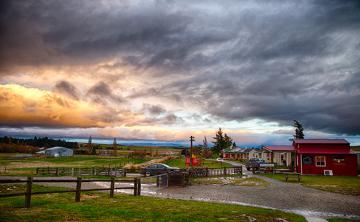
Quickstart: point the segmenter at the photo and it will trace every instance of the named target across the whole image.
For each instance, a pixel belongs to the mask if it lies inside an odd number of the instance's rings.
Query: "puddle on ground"
[[[230,204],[235,204],[239,205],[257,207],[276,210],[281,210],[287,212],[298,214],[304,216],[309,221],[324,221],[323,218],[333,218],[335,217],[360,220],[360,216],[356,215],[350,215],[340,214],[328,212],[323,212],[307,210],[291,209],[283,209],[270,207],[261,205],[253,204],[237,201],[215,200],[208,198],[203,198],[183,197],[179,197],[175,195],[167,194],[161,192],[161,188],[156,187],[156,183],[149,183],[147,184],[145,183],[141,185],[141,195],[150,196],[155,196],[161,198],[180,199],[185,200],[189,200],[189,199],[193,200],[209,202],[225,203]],[[126,187],[133,186],[133,183],[115,183],[115,187]],[[117,193],[133,194],[133,189],[124,189],[122,190],[116,190]],[[109,187],[109,183],[105,182],[93,182],[97,185],[105,188]]]

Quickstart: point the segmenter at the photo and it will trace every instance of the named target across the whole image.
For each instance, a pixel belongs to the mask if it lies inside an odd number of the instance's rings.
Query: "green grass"
[[[153,158],[137,158],[115,157],[102,156],[82,155],[77,155],[70,157],[35,157],[22,159],[18,159],[10,158],[15,155],[6,155],[2,154],[4,155],[0,155],[0,173],[4,172],[5,166],[7,170],[7,175],[18,176],[25,176],[34,175],[37,167],[101,167],[108,167],[109,165],[112,167],[121,167],[129,163],[136,164],[142,163],[150,160]]]
[[[252,207],[226,204],[167,199],[161,199],[152,197],[123,195],[117,193],[113,199],[108,198],[108,194],[91,192],[84,194],[80,203],[74,203],[74,194],[65,193],[63,194],[53,194],[33,196],[31,209],[23,209],[24,197],[0,198],[0,221],[86,221],[207,221],[249,221],[249,218],[254,218],[258,221],[275,221],[275,218],[281,218],[290,221],[306,221],[303,217],[295,214],[274,210]]]
[[[231,167],[231,165],[227,163],[223,163],[213,160],[203,160],[203,164],[198,167],[218,168],[225,167]],[[170,166],[175,167],[182,168],[186,168],[185,162],[185,158],[179,158],[175,159],[172,159],[166,162],[165,163]]]
[[[0,155],[0,166],[10,166],[16,164],[21,166],[22,165],[26,166],[27,165],[34,165],[35,168],[37,164],[42,166],[47,164],[51,165],[62,166],[72,166],[87,167],[109,165],[123,165],[130,162],[133,163],[141,163],[149,160],[153,158],[139,158],[113,157],[104,156],[82,155],[77,155],[70,157],[34,157],[22,159],[18,159],[10,158],[12,156],[6,155]]]
[[[360,195],[360,177],[335,176],[327,176],[317,175],[311,176],[307,175],[305,176],[301,176],[300,184],[309,187],[321,190],[338,193],[344,194],[355,195]],[[285,176],[281,174],[264,174],[264,176],[285,182]],[[293,179],[288,181],[291,183],[297,183],[297,180]]]
[[[11,193],[18,193],[25,192],[26,190],[26,185],[24,184],[11,184],[13,185],[5,184],[0,184],[0,194]],[[59,187],[53,187],[40,185],[34,184],[32,186],[32,192],[43,191],[52,191],[63,190],[67,190],[67,188]]]
[[[200,178],[196,178],[192,179],[192,183],[195,184],[201,184],[205,185],[216,184],[230,185],[247,186],[262,186],[264,187],[269,185],[269,183],[259,178],[252,177],[248,178],[243,178],[235,176],[233,177],[214,177]]]

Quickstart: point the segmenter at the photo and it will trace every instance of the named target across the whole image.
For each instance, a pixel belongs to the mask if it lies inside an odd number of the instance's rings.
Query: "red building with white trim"
[[[293,141],[293,145],[296,152],[296,172],[303,174],[319,174],[323,175],[327,173],[328,174],[338,176],[357,176],[357,156],[351,152],[350,146],[349,142],[343,139],[296,139]]]

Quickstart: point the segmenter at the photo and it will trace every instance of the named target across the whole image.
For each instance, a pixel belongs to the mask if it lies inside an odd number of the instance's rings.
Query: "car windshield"
[[[165,164],[158,164],[162,167],[167,168],[171,168],[171,167]]]

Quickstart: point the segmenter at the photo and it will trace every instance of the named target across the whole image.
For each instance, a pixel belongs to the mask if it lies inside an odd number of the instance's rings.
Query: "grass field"
[[[332,192],[344,194],[355,195],[360,195],[360,177],[333,176],[324,176],[319,175],[315,176],[301,176],[301,184],[305,186],[322,190]],[[264,176],[286,182],[284,175],[278,174],[265,174]],[[297,183],[297,180],[288,180],[292,183]]]
[[[288,221],[306,221],[303,217],[298,215],[275,210],[235,205],[168,199],[162,199],[151,197],[116,194],[114,198],[110,199],[106,193],[93,192],[82,194],[80,203],[74,203],[74,194],[65,193],[61,194],[50,194],[33,196],[31,209],[23,209],[24,197],[0,198],[0,221],[103,221],[247,221],[254,219],[257,221],[280,221],[279,217]]]
[[[123,165],[130,162],[135,163],[141,163],[149,160],[152,158],[146,158],[138,159],[134,158],[116,157],[101,156],[83,155],[77,155],[70,157],[60,157],[56,158],[50,157],[33,157],[29,158],[21,159],[12,158],[8,156],[0,155],[0,166],[8,166],[9,168],[16,167],[16,168],[20,167],[24,168],[25,167],[36,167],[47,166],[70,167],[88,167],[108,165]]]
[[[4,171],[5,167],[7,170],[7,175],[30,175],[35,173],[36,167],[100,167],[105,166],[120,167],[125,165],[129,163],[136,164],[143,163],[154,158],[137,158],[115,157],[100,156],[84,155],[77,155],[70,157],[60,157],[56,158],[50,157],[33,157],[29,158],[21,159],[14,158],[15,154],[2,154],[0,157],[0,173]]]
[[[224,163],[218,162],[214,160],[204,160],[201,166],[202,167],[216,168],[227,167],[231,167],[231,165],[227,163]],[[170,166],[182,168],[186,168],[185,162],[185,158],[176,158],[178,159],[173,159],[166,162],[166,164],[168,164]]]

